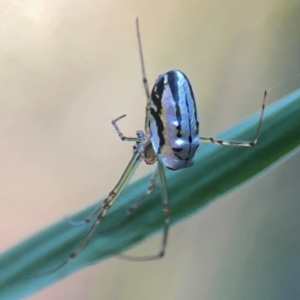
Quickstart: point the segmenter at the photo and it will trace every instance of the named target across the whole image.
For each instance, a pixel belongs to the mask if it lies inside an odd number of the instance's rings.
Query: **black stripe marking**
[[[185,158],[180,157],[178,154],[174,153],[175,156],[180,160],[188,161],[190,158],[189,157]]]
[[[188,152],[190,155],[191,149],[192,138],[191,135],[191,122],[189,109],[188,98],[187,100],[188,95],[186,94],[185,93],[186,97],[186,100],[185,98],[186,102],[187,112],[189,119],[188,117],[189,121],[188,123],[189,125],[189,132],[190,134],[188,138],[189,146],[189,152]]]
[[[188,84],[191,96],[194,103],[194,113],[196,124],[196,133],[198,136],[199,132],[199,124],[197,110],[195,99],[193,91],[191,84],[189,80],[185,74],[181,72],[184,77],[186,80]]]
[[[180,152],[184,149],[182,148],[173,148],[171,149],[175,152]]]
[[[163,134],[164,128],[163,123],[160,116],[157,111],[156,111],[152,108],[151,107],[150,113],[151,115],[155,120],[157,126],[157,130],[159,138],[159,146],[158,153],[160,153],[160,148],[164,146],[165,144],[165,140]]]
[[[179,154],[174,153],[175,156],[180,160],[185,160],[185,159],[178,155]]]
[[[160,153],[160,149],[165,145],[165,140],[163,134],[164,130],[164,126],[162,120],[161,121],[162,107],[162,99],[165,87],[164,86],[164,79],[163,75],[160,75],[156,81],[156,82],[151,92],[151,100],[152,102],[155,106],[157,110],[153,108],[150,109],[150,113],[154,119],[156,123],[159,139],[159,146],[158,153]],[[150,128],[150,123],[149,126]]]
[[[157,80],[152,90],[151,95],[151,100],[156,107],[157,108],[157,112],[160,116],[162,109],[162,100],[164,89],[164,77],[161,75],[160,75]]]
[[[182,137],[181,126],[181,120],[182,120],[181,116],[181,112],[179,104],[178,84],[178,77],[176,71],[169,71],[167,74],[168,81],[169,87],[171,91],[175,104],[176,117],[178,121],[178,126],[176,126],[177,132],[177,137],[180,138]]]

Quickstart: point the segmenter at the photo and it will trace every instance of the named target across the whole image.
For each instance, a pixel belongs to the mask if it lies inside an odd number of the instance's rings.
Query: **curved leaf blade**
[[[148,185],[149,175],[128,186],[109,213],[106,219],[76,259],[57,272],[48,276],[40,278],[33,278],[27,277],[33,274],[42,273],[52,269],[64,260],[80,240],[86,231],[87,227],[72,227],[62,220],[45,229],[7,251],[0,256],[0,283],[1,299],[15,299],[27,296],[44,287],[82,268],[122,251],[161,230],[163,221],[163,216],[160,198],[160,189],[156,188],[137,212],[125,223],[115,231],[105,234],[101,233],[101,227],[111,226],[125,214],[126,208],[140,197]],[[214,145],[202,146],[198,151],[195,164],[192,168],[175,172],[167,171],[168,187],[172,213],[172,224],[196,212],[211,201],[235,188],[286,157],[299,147],[300,141],[300,90],[298,90],[266,108],[261,135],[257,146],[253,148],[245,148],[225,147]],[[233,127],[218,137],[227,140],[251,140],[256,130],[259,112]],[[96,207],[93,205],[76,214],[73,219],[83,219]]]

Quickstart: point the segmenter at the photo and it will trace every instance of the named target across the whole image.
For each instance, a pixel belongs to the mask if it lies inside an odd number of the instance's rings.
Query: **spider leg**
[[[112,121],[112,124],[115,128],[119,136],[122,141],[130,141],[141,142],[143,139],[143,133],[138,131],[137,133],[137,137],[132,138],[126,137],[123,134],[117,124],[118,121],[126,116],[125,114],[117,118]],[[73,221],[70,217],[66,216],[65,215],[64,220],[68,223],[73,226],[80,226],[85,225],[89,223],[100,213],[102,208],[101,205],[92,213],[92,214],[83,220],[81,221]]]
[[[146,96],[146,101],[147,99],[145,113],[146,117],[145,120],[145,124],[144,131],[145,129],[145,134],[148,138],[149,134],[149,124],[150,118],[151,100],[150,95],[149,86],[146,74],[145,65],[143,55],[142,45],[139,27],[139,20],[140,19],[136,18],[136,27],[137,37],[139,49],[140,58],[142,70],[142,79]]]
[[[265,106],[266,96],[267,98],[267,93],[265,90],[263,101],[260,118],[258,125],[258,126],[255,137],[253,141],[246,142],[232,141],[228,141],[218,140],[213,137],[200,137],[200,141],[206,143],[210,143],[222,145],[227,146],[233,146],[248,147],[252,147],[256,145],[258,141],[258,138],[259,136],[262,123]]]
[[[123,189],[127,184],[131,178],[138,166],[141,161],[140,153],[136,150],[129,163],[115,187],[112,189],[108,196],[101,205],[101,208],[96,220],[95,221],[85,236],[64,262],[59,265],[53,269],[45,273],[37,274],[30,275],[30,277],[41,277],[52,274],[60,269],[74,259],[82,249],[88,241],[94,232],[97,227],[105,217],[108,211],[117,199],[119,195]]]
[[[163,236],[160,249],[158,253],[154,255],[144,256],[134,256],[123,254],[119,254],[119,258],[130,261],[151,261],[162,258],[165,254],[165,253],[167,242],[169,228],[171,217],[171,212],[170,210],[168,197],[167,190],[167,183],[164,168],[162,163],[158,159],[158,166],[161,183],[162,188],[162,192],[163,210],[165,212],[164,229]]]
[[[149,194],[154,190],[157,179],[159,174],[158,169],[158,167],[156,167],[156,169],[151,178],[149,187],[139,200],[132,205],[127,211],[126,215],[119,221],[114,225],[108,228],[101,231],[102,232],[109,232],[116,229],[118,227],[126,221],[136,210]]]
[[[112,124],[115,128],[119,136],[122,141],[127,141],[140,142],[144,139],[137,137],[125,137],[121,131],[118,125],[117,124],[118,121],[126,116],[125,114],[124,114],[113,120],[112,119]]]
[[[81,226],[90,223],[92,219],[94,219],[101,211],[102,207],[100,204],[100,206],[96,208],[96,209],[90,216],[85,219],[81,221],[74,221],[68,216],[64,216],[64,220],[68,223],[73,226]]]

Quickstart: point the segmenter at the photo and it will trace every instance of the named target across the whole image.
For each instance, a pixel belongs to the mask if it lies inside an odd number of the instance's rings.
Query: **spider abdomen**
[[[194,155],[200,143],[198,134],[199,132],[199,124],[195,100],[191,85],[188,79],[184,73],[178,70],[173,70],[160,75],[156,81],[151,93],[151,107],[149,128],[150,128],[152,146],[158,157],[167,168],[175,170],[192,166],[194,162]]]

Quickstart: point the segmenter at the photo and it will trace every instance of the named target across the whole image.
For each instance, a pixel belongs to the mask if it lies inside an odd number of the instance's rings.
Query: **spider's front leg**
[[[126,116],[125,114],[117,118],[112,121],[112,124],[115,128],[118,134],[122,141],[131,141],[136,142],[136,145],[134,145],[134,152],[138,151],[141,158],[145,160],[147,163],[144,152],[145,152],[144,148],[141,143],[144,142],[147,147],[149,142],[145,143],[145,135],[143,131],[137,131],[136,133],[136,137],[133,138],[129,137],[125,137],[119,128],[117,124],[118,121]],[[77,226],[81,226],[87,224],[89,224],[100,212],[102,207],[98,207],[92,214],[83,220],[81,221],[74,221],[67,216],[63,217],[70,225]]]
[[[140,142],[144,139],[140,138],[137,134],[137,137],[128,137],[124,136],[119,127],[117,124],[118,121],[126,116],[125,114],[124,114],[113,120],[112,119],[112,124],[116,130],[119,136],[122,141]]]

